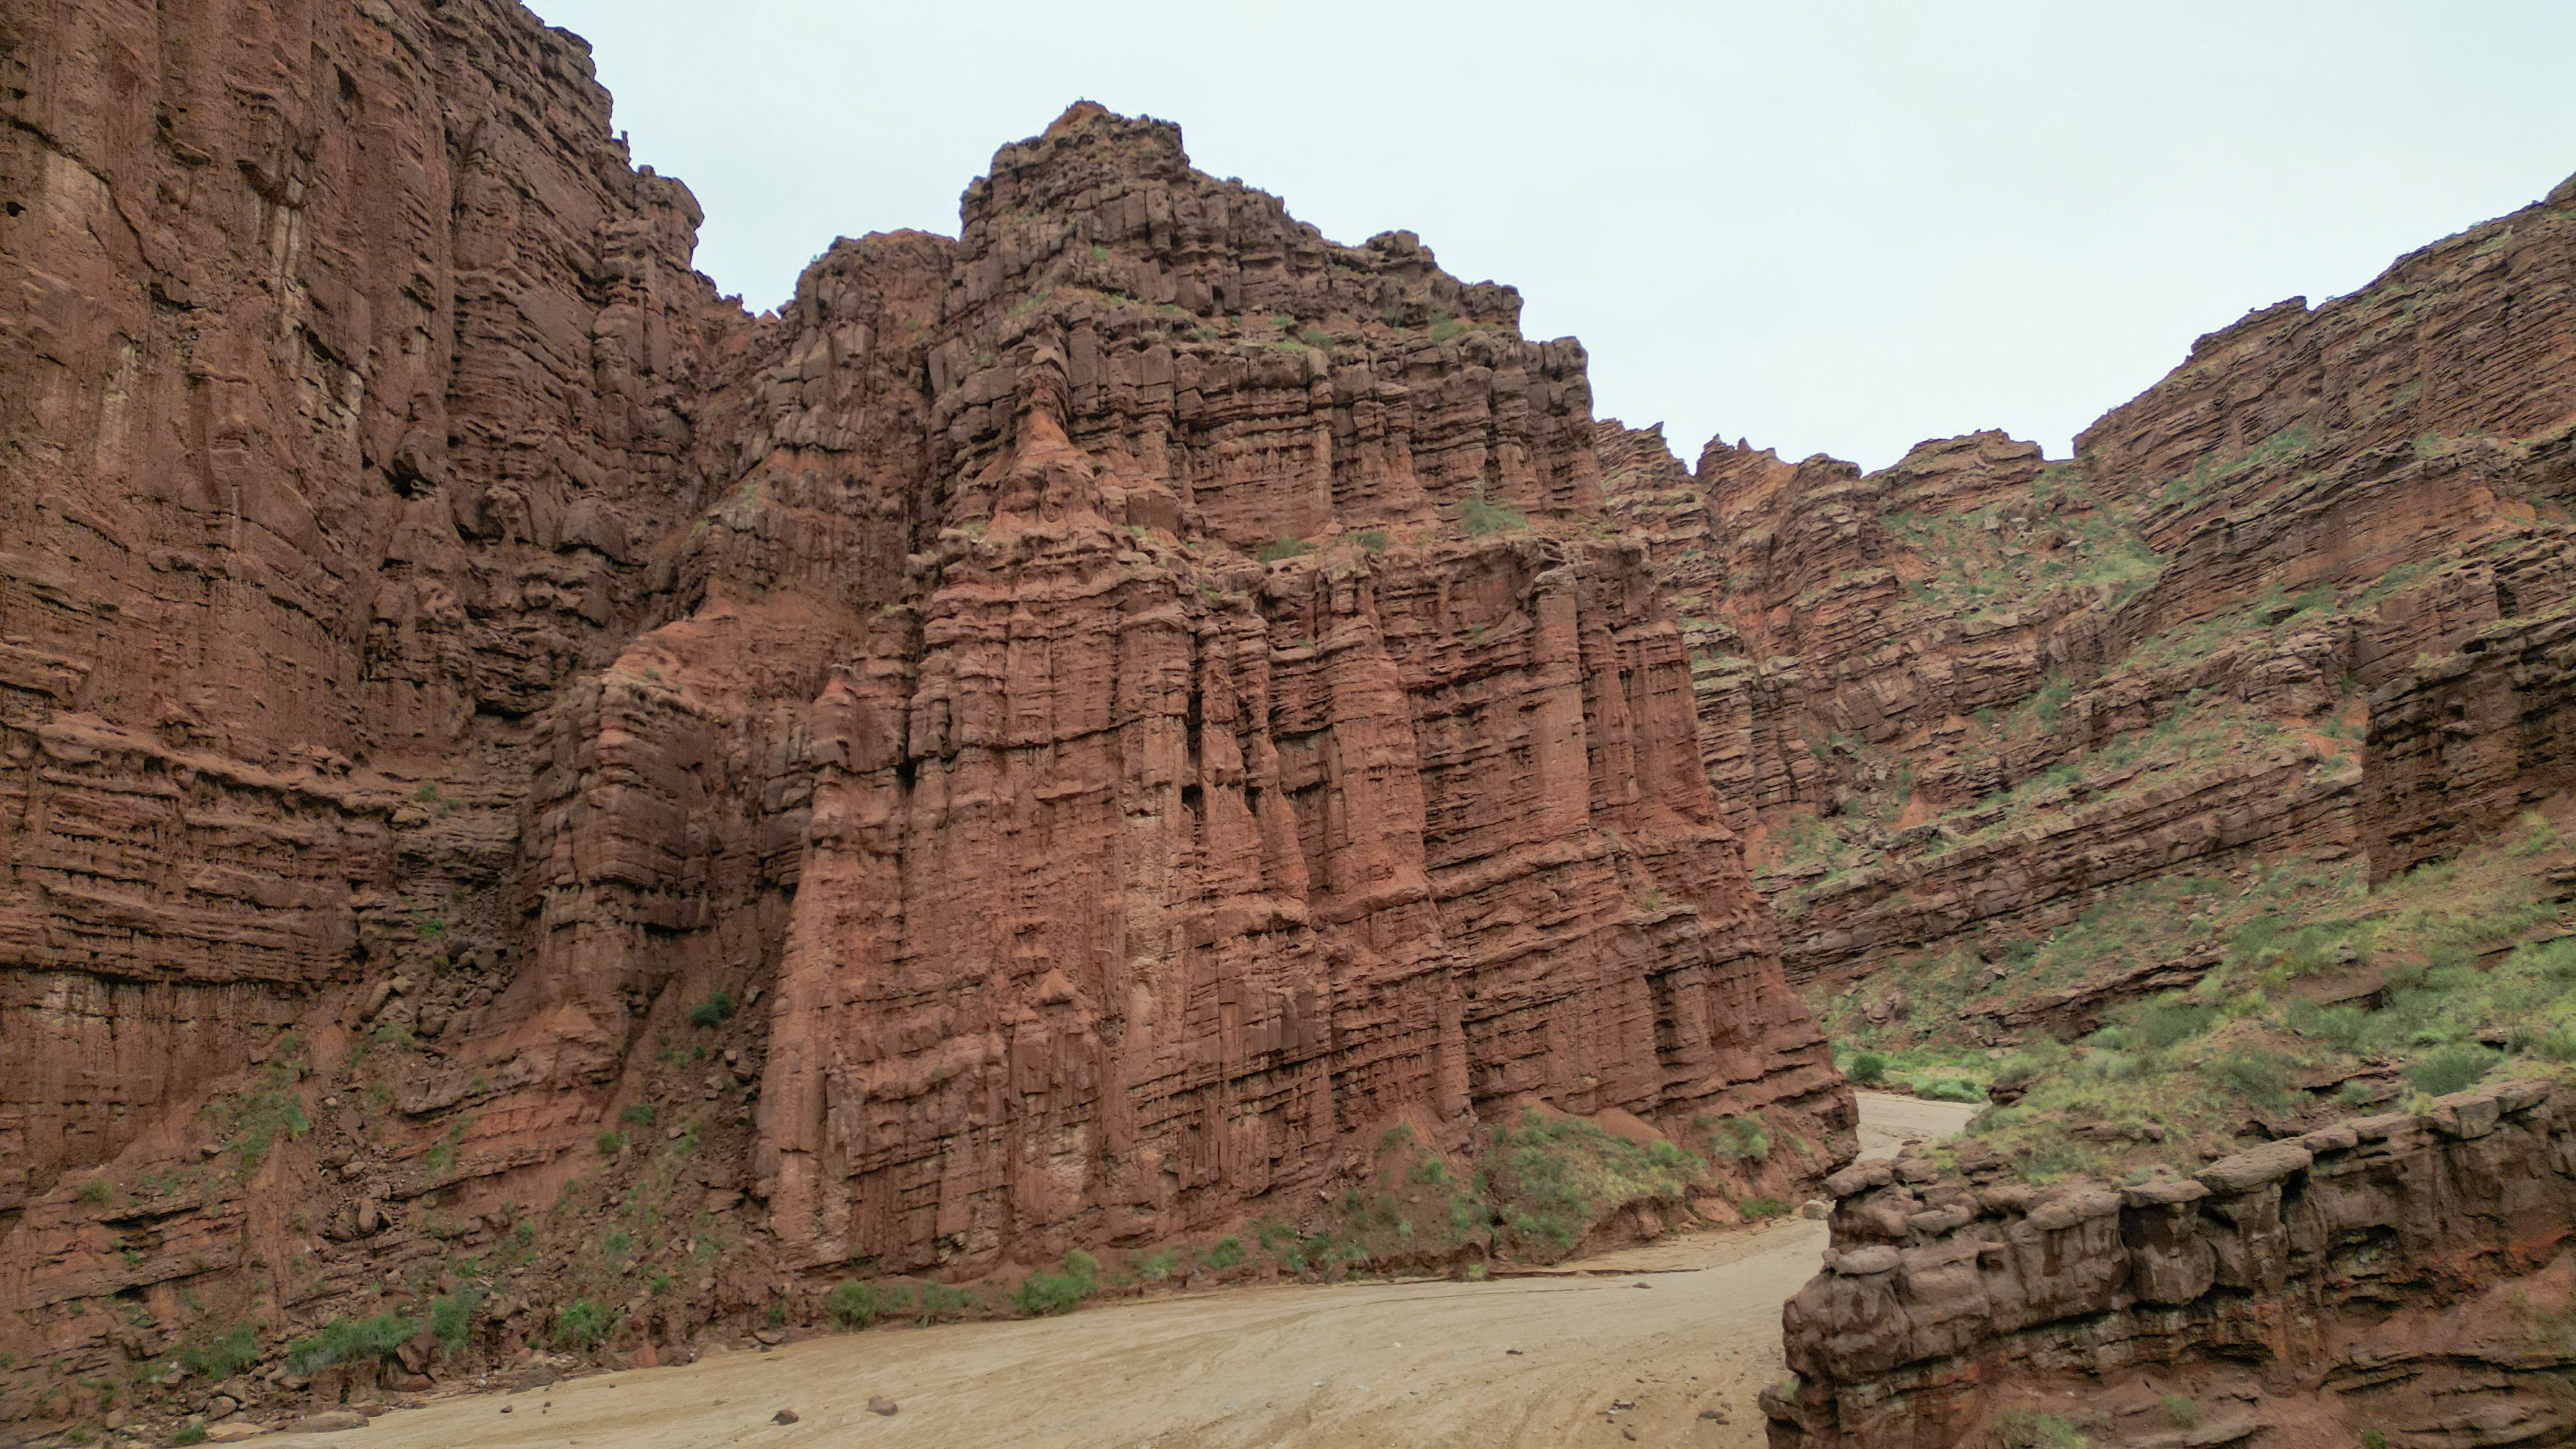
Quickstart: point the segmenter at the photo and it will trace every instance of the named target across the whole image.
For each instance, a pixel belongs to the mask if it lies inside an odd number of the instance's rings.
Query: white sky
[[[1077,97],[1180,122],[1197,166],[1269,190],[1338,242],[1411,228],[1455,275],[1519,286],[1529,336],[1578,335],[1590,349],[1597,412],[1639,425],[1659,420],[1686,462],[1716,430],[1795,457],[1821,450],[1879,467],[1918,440],[1997,425],[2064,455],[2074,432],[2178,363],[2195,336],[2294,293],[2317,301],[2363,284],[2397,254],[2539,197],[2576,168],[2576,5],[2564,0],[2296,3],[2158,0],[1776,0],[1772,3],[1266,0],[1154,3],[909,0],[533,0],[543,17],[589,37],[638,161],[687,181],[707,210],[698,264],[756,309],[775,306],[833,237],[909,226],[954,235],[957,197],[1000,145],[1035,133]]]

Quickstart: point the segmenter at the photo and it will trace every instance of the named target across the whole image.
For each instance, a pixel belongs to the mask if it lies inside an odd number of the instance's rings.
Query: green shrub
[[[1986,1100],[1984,1093],[1971,1082],[1961,1078],[1936,1078],[1916,1084],[1916,1095],[1925,1099],[1966,1103],[1980,1103]]]
[[[1754,1197],[1739,1204],[1739,1211],[1747,1221],[1760,1221],[1787,1213],[1790,1207],[1784,1202],[1762,1197]]]
[[[613,1157],[622,1152],[626,1144],[626,1140],[621,1134],[614,1131],[602,1131],[595,1139],[596,1150],[603,1156]]]
[[[318,1334],[290,1343],[286,1360],[295,1373],[310,1375],[332,1365],[392,1355],[419,1332],[419,1322],[390,1313],[372,1319],[356,1320],[335,1316]]]
[[[2173,1001],[2152,1004],[2139,1010],[2129,1026],[2131,1039],[2139,1050],[2160,1051],[2198,1034],[2215,1022],[2219,1013],[2215,1005]]]
[[[1886,1059],[1880,1053],[1864,1051],[1858,1054],[1852,1059],[1847,1075],[1853,1082],[1865,1085],[1873,1085],[1883,1081],[1887,1067]]]
[[[2212,1059],[2206,1066],[2214,1078],[2248,1102],[2274,1110],[2284,1110],[2296,1100],[2277,1055],[2273,1053],[2239,1049]]]
[[[111,1199],[113,1189],[108,1179],[101,1177],[89,1180],[79,1188],[76,1195],[79,1201],[92,1205],[103,1205]]]
[[[1353,538],[1363,550],[1373,555],[1385,552],[1391,545],[1390,536],[1382,529],[1371,528],[1359,531]]]
[[[211,1382],[230,1378],[258,1358],[259,1346],[255,1332],[247,1324],[236,1324],[221,1334],[190,1339],[179,1351],[180,1360],[190,1372]]]
[[[614,1324],[614,1315],[608,1307],[585,1297],[560,1306],[555,1316],[553,1336],[559,1347],[585,1349],[599,1342],[607,1336]]]
[[[827,1310],[845,1329],[863,1329],[901,1305],[901,1295],[890,1297],[868,1282],[853,1280],[838,1284],[827,1297]]]
[[[201,1421],[192,1421],[182,1426],[171,1435],[169,1443],[178,1446],[193,1445],[205,1442],[209,1433],[207,1425]]]
[[[1314,544],[1302,538],[1280,538],[1261,545],[1255,551],[1256,558],[1263,562],[1274,562],[1307,554],[1313,550]]]
[[[1062,1270],[1055,1273],[1034,1272],[1025,1278],[1014,1293],[1014,1303],[1022,1312],[1037,1316],[1055,1315],[1068,1311],[1097,1288],[1097,1262],[1087,1252],[1077,1249],[1067,1254]],[[1241,1252],[1240,1240],[1229,1238],[1223,1241],[1235,1243],[1239,1262]]]
[[[620,1114],[620,1125],[647,1130],[654,1126],[657,1114],[656,1104],[650,1101],[639,1101],[629,1105]]]
[[[1483,536],[1522,530],[1530,525],[1524,510],[1489,502],[1480,495],[1473,495],[1461,502],[1461,523],[1470,536]]]
[[[1713,1155],[1726,1160],[1765,1160],[1773,1145],[1766,1125],[1758,1114],[1720,1119],[1708,1133]]]
[[[1174,1248],[1166,1247],[1131,1260],[1131,1270],[1140,1281],[1155,1282],[1168,1278],[1178,1264],[1178,1253]]]
[[[435,1298],[431,1306],[430,1324],[433,1335],[446,1353],[453,1354],[462,1349],[470,1337],[474,1315],[482,1303],[485,1290],[478,1284],[466,1283],[456,1293]]]
[[[916,1322],[926,1324],[962,1311],[969,1302],[968,1295],[962,1291],[941,1283],[928,1282],[921,1285]]]
[[[688,1019],[694,1026],[705,1028],[717,1027],[732,1017],[738,1011],[738,1005],[727,991],[718,990],[689,1010]]]
[[[1202,1257],[1203,1264],[1212,1270],[1221,1272],[1232,1269],[1244,1261],[1246,1254],[1242,1243],[1237,1236],[1227,1235],[1220,1238]]]
[[[2168,1421],[2177,1428],[2190,1429],[2198,1427],[2204,1418],[2203,1411],[2192,1399],[2179,1395],[2166,1395],[2160,1401],[2160,1410]]]
[[[2462,1091],[2474,1084],[2503,1059],[2500,1054],[2479,1046],[2456,1044],[2430,1054],[2405,1069],[2406,1078],[2418,1089],[2436,1097]]]

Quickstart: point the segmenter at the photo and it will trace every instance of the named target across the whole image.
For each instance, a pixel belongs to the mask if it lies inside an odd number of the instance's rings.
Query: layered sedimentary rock
[[[2576,1182],[2568,1154],[2576,1123],[2565,1088],[2531,1080],[2440,1098],[2428,1112],[2356,1118],[2220,1159],[2187,1176],[2163,1175],[2123,1187],[2080,1180],[2036,1190],[1972,1149],[1948,1172],[1920,1155],[1845,1169],[1828,1184],[1837,1197],[1826,1267],[1783,1311],[1793,1386],[1764,1393],[1772,1445],[1931,1448],[1982,1442],[2018,1415],[2044,1414],[2107,1443],[2230,1442],[2263,1429],[2351,1438],[2366,1428],[2418,1443],[2551,1443],[2576,1425],[2562,1380],[2576,1354],[2559,1328],[2576,1282],[2560,1247],[2576,1226]],[[2167,1403],[2186,1401],[2211,1437],[2181,1441]]]
[[[2537,204],[2404,258],[2368,287],[2316,309],[2287,302],[2201,340],[2174,374],[2087,430],[2068,464],[1993,432],[1925,443],[1880,473],[1715,442],[1685,471],[1656,436],[1604,424],[1598,441],[1610,513],[1649,545],[1692,648],[1702,754],[1728,824],[1753,842],[1757,881],[1785,913],[1783,954],[1792,978],[1863,973],[1887,951],[2038,933],[2079,914],[2106,889],[2166,872],[2355,852],[2411,829],[2363,779],[2359,700],[2501,620],[2550,614],[2568,595],[2572,325],[2576,184]],[[2213,708],[2277,740],[2202,757],[2142,732],[2217,728]],[[2556,786],[2511,785],[2525,802]]]
[[[1405,232],[1338,247],[1263,194],[1192,171],[1173,127],[1078,107],[971,187],[958,239],[903,233],[835,244],[775,316],[750,317],[688,267],[698,211],[679,184],[629,167],[579,41],[487,0],[160,12],[97,0],[0,33],[12,124],[0,137],[1,248],[24,283],[6,302],[1,597],[0,1266],[12,1418],[72,1413],[98,1373],[243,1322],[270,1339],[373,1304],[389,1272],[453,1287],[453,1262],[538,1254],[546,1271],[482,1303],[474,1333],[500,1347],[536,1339],[593,1260],[621,1345],[683,1342],[708,1321],[812,1300],[798,1275],[849,1264],[955,1275],[1226,1224],[1330,1189],[1399,1121],[1454,1149],[1528,1103],[1667,1126],[1758,1111],[1821,1160],[1849,1150],[1850,1103],[1777,963],[1775,934],[1698,760],[1689,662],[1639,545],[1606,536],[1581,346],[1523,339],[1510,288],[1457,282]],[[587,1194],[708,1235],[642,1230],[617,1251],[671,1270],[663,1296],[531,1207]]]
[[[2363,811],[2374,875],[2383,878],[2491,836],[2527,809],[2547,804],[2576,784],[2576,621],[2562,611],[2537,620],[2508,620],[2475,633],[2450,655],[2405,675],[2373,698]]]
[[[1508,291],[1453,284],[1409,236],[1332,247],[1262,196],[1190,172],[1173,128],[1079,108],[970,189],[946,314],[926,339],[941,531],[911,563],[920,587],[875,619],[868,640],[816,703],[810,751],[820,765],[808,858],[781,967],[757,1172],[780,1236],[815,1253],[911,1268],[1028,1245],[1150,1240],[1331,1179],[1349,1133],[1423,1109],[1453,1139],[1488,1105],[1529,1094],[1579,1112],[1615,1107],[1666,1124],[1772,1106],[1839,1123],[1814,1031],[1778,984],[1765,922],[1696,766],[1684,652],[1635,547],[1551,534],[1544,520],[1598,515],[1580,349],[1519,340]],[[1541,522],[1450,542],[1442,517],[1476,509]],[[798,351],[848,325],[809,284]]]

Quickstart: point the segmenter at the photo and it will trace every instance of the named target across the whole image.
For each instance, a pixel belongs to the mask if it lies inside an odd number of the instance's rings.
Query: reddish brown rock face
[[[1926,443],[1877,474],[1716,441],[1685,471],[1656,435],[1603,423],[1597,438],[1610,514],[1646,543],[1691,647],[1702,758],[1726,824],[1751,841],[1757,886],[1784,911],[1782,954],[1792,980],[1863,975],[1891,953],[2046,933],[2119,887],[2160,875],[2371,851],[2381,873],[2424,858],[2387,842],[2459,835],[2409,818],[2419,807],[2489,823],[2560,789],[2549,725],[2526,728],[2528,766],[2507,766],[2484,744],[2473,809],[2430,805],[2448,772],[2421,743],[2410,744],[2412,784],[2366,785],[2358,741],[2366,696],[2500,621],[2551,616],[2569,596],[2570,269],[2576,256],[2576,183],[2540,203],[2404,258],[2368,288],[2314,310],[2286,303],[2202,339],[2175,373],[2085,432],[2070,463],[1991,431]],[[2154,743],[2220,711],[2237,720],[2238,746],[2194,755]],[[2550,684],[2530,679],[2521,705],[2546,711]]]
[[[1693,708],[1681,646],[1635,548],[1552,533],[1544,520],[1594,517],[1598,492],[1579,348],[1519,340],[1507,291],[1457,287],[1409,237],[1329,246],[1261,196],[1190,173],[1171,127],[1077,109],[970,190],[947,314],[927,345],[943,529],[914,565],[922,586],[876,620],[862,655],[816,707],[814,839],[784,952],[756,1169],[782,1239],[816,1255],[911,1267],[1096,1241],[1145,1241],[1331,1182],[1352,1133],[1416,1115],[1461,1144],[1478,1117],[1525,1098],[1670,1122],[1764,1106],[1843,1124],[1813,1032],[1777,981],[1765,927],[1692,752]],[[1484,541],[1426,543],[1460,514],[1510,524]],[[1209,542],[1276,543],[1267,567]]]
[[[527,1207],[642,1171],[615,1154],[691,1124],[662,1190],[704,1200],[738,1251],[618,1310],[629,1340],[674,1342],[845,1259],[953,1274],[1226,1224],[1335,1183],[1398,1121],[1451,1149],[1527,1102],[1669,1125],[1763,1108],[1821,1159],[1848,1151],[1851,1103],[1778,966],[1774,932],[1699,762],[1690,666],[1640,547],[1606,534],[1581,346],[1522,339],[1510,288],[1456,282],[1409,233],[1337,247],[1265,195],[1193,172],[1173,127],[1078,107],[969,190],[960,240],[905,233],[835,244],[776,317],[749,318],[688,267],[697,209],[679,184],[628,167],[580,42],[492,0],[156,12],[98,0],[5,32],[0,248],[24,283],[2,303],[0,858],[0,1288],[17,1354],[98,1369],[224,1319],[295,1330],[348,1310],[382,1263],[510,1253]],[[517,1289],[486,1315],[514,1343],[547,1333],[552,1299]],[[152,1322],[124,1342],[86,1302],[121,1292]],[[47,1384],[21,1375],[5,1412],[36,1414]]]

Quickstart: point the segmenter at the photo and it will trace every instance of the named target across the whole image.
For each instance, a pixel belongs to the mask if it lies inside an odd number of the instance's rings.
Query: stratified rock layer
[[[2079,1181],[2039,1190],[2014,1180],[1992,1156],[1947,1173],[1920,1156],[1845,1169],[1829,1183],[1837,1199],[1827,1266],[1783,1310],[1792,1387],[1763,1394],[1774,1449],[1935,1449],[1987,1441],[2015,1409],[2095,1419],[2124,1443],[2146,1443],[2169,1424],[2155,1392],[2105,1392],[2124,1379],[2194,1373],[2246,1407],[2211,1411],[2212,1425],[2420,1435],[2423,1443],[2550,1442],[2576,1424],[2559,1384],[2576,1354],[2550,1330],[2572,1287],[2559,1247],[2576,1227],[2576,1183],[2568,1154],[2576,1125],[2565,1090],[2525,1081],[2442,1098],[2427,1112],[2354,1119],[2223,1158],[2188,1177],[2165,1176],[2123,1187]],[[2445,1307],[2478,1304],[2446,1322]]]
[[[1965,941],[1985,954],[2073,919],[2108,890],[2163,874],[2371,851],[2381,874],[2424,858],[2442,832],[2411,814],[2433,789],[2483,793],[2477,823],[2559,789],[2547,758],[2450,787],[2422,744],[2407,744],[2415,784],[2364,784],[2359,699],[2511,619],[2549,616],[2570,596],[2570,434],[2576,416],[2576,182],[2539,203],[2403,258],[2369,286],[2314,310],[2294,299],[2202,339],[2174,374],[2088,429],[2065,464],[1995,432],[1925,443],[1879,473],[1713,441],[1689,471],[1651,434],[1603,422],[1596,436],[1609,512],[1647,545],[1692,649],[1702,757],[1727,824],[1752,842],[1757,883],[1784,914],[1782,954],[1792,980],[1862,975],[1889,953]],[[2224,719],[2239,747],[2193,754],[2188,739]]]
[[[1778,966],[1774,931],[1699,763],[1689,665],[1640,547],[1606,534],[1581,346],[1522,339],[1510,288],[1456,282],[1409,233],[1337,247],[1266,195],[1192,171],[1173,127],[1078,107],[968,190],[960,239],[905,233],[836,243],[775,316],[749,317],[688,266],[698,212],[683,187],[628,165],[581,43],[496,0],[153,9],[91,0],[0,32],[11,125],[0,136],[0,249],[23,282],[0,307],[0,519],[0,1279],[12,1419],[97,1406],[57,1390],[243,1322],[270,1338],[368,1312],[397,1267],[454,1289],[460,1264],[547,1252],[529,1206],[600,1195],[659,1224],[475,1299],[474,1341],[502,1350],[558,1332],[557,1297],[605,1292],[619,1348],[684,1343],[713,1320],[817,1304],[825,1271],[967,1273],[1312,1209],[1400,1122],[1454,1151],[1526,1105],[1633,1116],[1675,1131],[1757,1110],[1819,1161],[1849,1152],[1850,1100]]]

